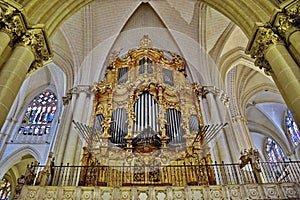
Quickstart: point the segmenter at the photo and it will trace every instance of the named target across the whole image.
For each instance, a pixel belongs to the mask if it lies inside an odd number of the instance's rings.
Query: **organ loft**
[[[81,169],[79,185],[91,186],[152,185],[173,185],[214,184],[215,178],[209,166],[212,162],[209,148],[207,144],[212,137],[226,125],[222,124],[209,127],[204,125],[200,107],[201,95],[201,90],[198,84],[190,82],[187,77],[185,60],[176,54],[168,51],[152,48],[152,41],[145,35],[140,42],[139,48],[130,50],[126,54],[121,56],[116,53],[109,59],[104,80],[94,84],[94,91],[95,95],[93,111],[89,126],[73,121],[74,125],[86,143],[82,159],[82,165],[88,167]],[[109,170],[110,177],[107,176]]]

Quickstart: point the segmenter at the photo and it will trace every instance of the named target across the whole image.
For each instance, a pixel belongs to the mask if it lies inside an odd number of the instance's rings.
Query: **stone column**
[[[73,87],[72,94],[72,101],[74,100],[75,101],[73,106],[72,114],[68,117],[71,119],[77,122],[85,123],[85,124],[89,125],[86,118],[90,101],[89,102],[88,98],[90,95],[92,86],[84,85],[85,86],[81,85],[74,88]],[[83,143],[81,142],[79,137],[78,134],[79,134],[73,125],[71,120],[68,120],[68,123],[70,123],[70,126],[68,135],[67,140],[65,146],[65,150],[63,158],[64,158],[64,163],[68,163],[71,165],[77,165],[80,163],[80,159],[82,148]]]
[[[10,41],[11,40],[9,35],[6,33],[2,31],[0,31],[0,58],[3,52],[6,48],[8,45]]]
[[[202,97],[206,98],[210,113],[210,125],[217,124],[225,123],[220,115],[221,111],[220,113],[218,102],[216,98],[220,98],[220,102],[221,101],[225,102],[221,94],[219,93],[222,91],[213,86],[205,86],[201,89],[202,91]],[[229,145],[227,141],[227,138],[224,130],[220,130],[212,142],[214,142],[214,145],[213,149],[212,149],[214,156],[220,159],[219,161],[231,162],[232,160],[230,151],[228,147]]]
[[[0,127],[2,127],[5,121],[7,115],[18,93],[20,88],[28,73],[31,73],[40,67],[42,67],[42,61],[48,60],[50,56],[50,52],[44,35],[44,31],[40,28],[28,30],[21,38],[21,42],[17,44],[13,51],[11,55],[3,66],[0,72]]]
[[[240,151],[244,149],[254,148],[253,147],[253,142],[251,138],[249,130],[247,125],[247,121],[243,116],[239,115],[238,116],[234,116],[232,117],[232,121],[233,129],[234,133],[238,139],[236,140],[238,148],[239,148],[238,150]]]
[[[3,58],[2,55],[4,51],[8,46],[11,43],[15,42],[15,40],[20,38],[26,31],[26,24],[22,14],[20,10],[22,8],[17,8],[7,3],[2,1],[0,4],[1,27],[0,34],[0,64]]]
[[[34,54],[29,46],[24,46],[18,45],[14,50],[12,54],[8,60],[3,67],[0,74],[0,113],[1,111],[0,120],[0,128],[4,124],[6,117],[15,98],[22,84],[25,79],[27,71],[35,59],[35,55]]]
[[[260,68],[264,68],[266,74],[271,75],[281,94],[286,103],[293,114],[293,116],[298,126],[300,126],[300,69],[281,40],[277,34],[275,34],[271,28],[262,26],[258,27],[254,38],[248,45],[246,52],[252,55],[252,57],[256,58],[255,65],[260,66]]]

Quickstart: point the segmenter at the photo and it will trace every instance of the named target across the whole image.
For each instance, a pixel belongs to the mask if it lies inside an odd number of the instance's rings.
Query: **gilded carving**
[[[273,29],[267,26],[266,26],[264,27],[258,27],[258,29],[255,36],[253,41],[254,41],[250,49],[245,52],[249,54],[250,54],[252,58],[256,58],[254,64],[260,68],[262,69],[263,67],[265,74],[269,75],[273,72],[269,63],[265,58],[265,53],[266,51],[270,46],[279,44],[283,43],[283,42],[279,36],[272,30]]]
[[[0,27],[1,31],[5,32],[10,36],[12,40],[11,44],[13,44],[20,36],[26,32],[26,25],[22,15],[17,9],[9,5],[2,2],[0,4]]]
[[[285,13],[289,16],[289,19],[291,23],[299,28],[300,28],[300,3],[299,1],[295,1],[289,5],[288,6],[284,8]]]
[[[35,56],[35,61],[31,66],[28,71],[28,75],[32,74],[35,71],[43,66],[43,62],[49,60],[52,55],[50,50],[48,47],[48,43],[44,34],[44,31],[40,28],[36,28],[34,29],[30,29],[23,35],[22,35],[20,43],[22,45],[30,46]]]
[[[3,2],[0,2],[0,30],[8,34],[11,38],[10,44],[11,46],[20,44],[21,45],[25,45],[30,46],[32,50],[35,55],[35,61],[29,69],[27,73],[29,75],[36,70],[42,67],[44,61],[48,61],[52,56],[52,53],[49,46],[49,42],[47,40],[45,32],[42,27],[38,26],[34,27],[29,27],[27,23],[24,15],[21,9]]]
[[[193,142],[196,135],[202,134],[200,127],[203,123],[200,107],[200,103],[195,86],[186,79],[185,62],[179,55],[172,53],[167,54],[173,58],[167,58],[164,51],[152,48],[151,40],[147,37],[143,37],[140,48],[129,50],[125,56],[118,58],[119,52],[113,53],[106,71],[106,78],[98,83],[94,83],[92,91],[95,93],[94,108],[90,123],[92,126],[97,123],[103,133],[98,142],[94,143],[87,141],[88,147],[84,147],[82,165],[87,167],[82,168],[79,181],[80,185],[126,186],[147,184],[158,185],[215,184],[214,175],[210,168],[200,167],[196,169],[190,168],[184,178],[180,178],[185,172],[183,167],[174,171],[167,166],[182,165],[186,162],[191,165],[203,165],[211,164],[209,149],[203,146],[204,135],[197,144]],[[197,118],[194,127],[195,131],[190,132],[190,125],[191,115]],[[198,181],[199,177],[201,173],[201,181]],[[111,176],[107,177],[108,172]]]
[[[300,30],[300,8],[299,10],[300,5],[299,1],[296,1],[288,5],[279,12],[276,17],[273,24],[274,28],[276,28],[277,31],[280,36],[285,39],[286,42],[289,43],[289,38],[288,38],[293,32],[298,31]]]

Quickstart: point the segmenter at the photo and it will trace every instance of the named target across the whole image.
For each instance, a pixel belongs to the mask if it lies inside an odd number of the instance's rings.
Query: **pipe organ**
[[[153,48],[151,40],[145,35],[140,44],[140,48],[129,50],[126,55],[121,56],[115,55],[111,58],[106,71],[105,79],[94,85],[95,98],[94,103],[94,110],[91,120],[91,125],[101,139],[88,144],[88,150],[94,156],[82,160],[89,160],[82,165],[91,165],[91,163],[104,166],[129,166],[135,169],[144,166],[151,166],[155,170],[151,172],[143,172],[143,176],[153,176],[154,171],[160,177],[163,170],[159,169],[158,165],[171,165],[186,162],[190,164],[210,164],[210,154],[206,147],[194,144],[194,138],[198,135],[203,125],[203,121],[200,108],[199,91],[196,83],[191,83],[187,78],[185,61],[177,54]],[[141,172],[128,172],[132,182],[137,181],[142,177]],[[156,180],[163,180],[162,176]]]

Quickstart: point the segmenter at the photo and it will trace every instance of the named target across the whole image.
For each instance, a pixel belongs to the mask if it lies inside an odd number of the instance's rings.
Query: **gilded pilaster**
[[[273,30],[273,28],[266,26],[259,26],[256,30],[253,40],[249,44],[246,53],[250,54],[255,59],[255,65],[265,69],[266,74],[271,75],[278,88],[286,103],[290,109],[293,113],[297,124],[300,124],[300,113],[298,112],[300,108],[300,70],[298,65],[297,65],[287,49],[284,42],[281,39]]]

